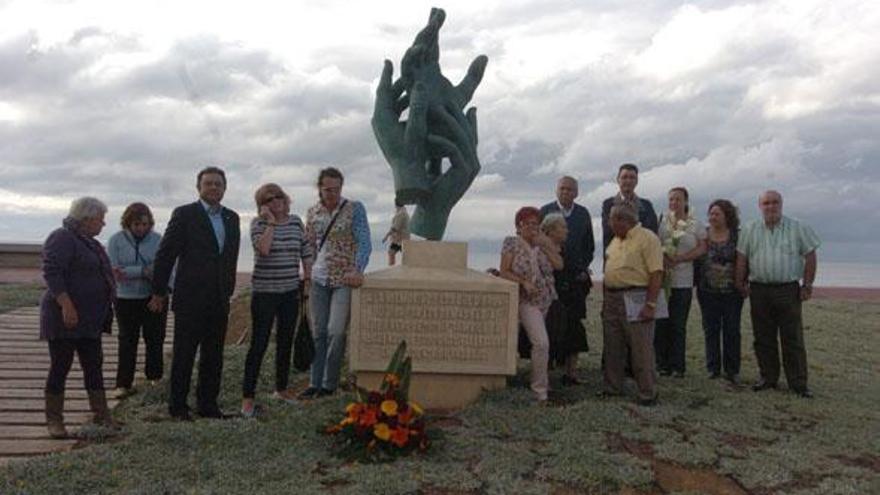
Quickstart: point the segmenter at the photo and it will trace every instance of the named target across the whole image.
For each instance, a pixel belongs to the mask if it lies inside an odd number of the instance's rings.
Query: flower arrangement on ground
[[[370,461],[392,460],[396,457],[416,451],[425,451],[430,443],[425,429],[424,412],[418,404],[409,400],[409,390],[412,365],[410,357],[405,357],[406,346],[405,341],[400,343],[387,368],[379,390],[368,390],[355,386],[356,400],[346,406],[346,415],[342,420],[325,428],[326,433],[335,436],[338,455],[351,459]]]

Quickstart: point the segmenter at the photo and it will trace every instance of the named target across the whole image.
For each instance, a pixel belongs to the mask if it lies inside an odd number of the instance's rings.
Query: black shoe
[[[740,383],[738,375],[734,374],[727,374],[725,378],[726,378],[729,383],[736,386],[740,385]]]
[[[648,399],[639,399],[638,401],[638,405],[644,407],[653,407],[658,405],[658,395],[656,395],[652,398]]]
[[[198,416],[205,419],[214,419],[223,420],[232,418],[234,416],[225,414],[218,408],[218,409],[201,410],[197,412]]]
[[[315,398],[321,398],[334,395],[335,394],[335,390],[331,390],[323,388],[322,388],[318,390],[319,391],[315,394]]]
[[[297,399],[302,400],[310,400],[315,398],[319,393],[320,389],[315,387],[309,387],[297,395]]]
[[[572,386],[581,385],[581,383],[576,377],[563,374],[561,380],[561,384],[564,386]]]
[[[801,390],[795,391],[800,398],[811,399],[815,396],[813,394],[810,390],[806,388]]]
[[[720,378],[720,376],[721,376],[719,372],[710,372],[708,376],[708,379],[713,380]]]
[[[753,391],[757,392],[769,389],[775,389],[777,386],[777,384],[768,382],[762,379],[760,380],[751,387]]]

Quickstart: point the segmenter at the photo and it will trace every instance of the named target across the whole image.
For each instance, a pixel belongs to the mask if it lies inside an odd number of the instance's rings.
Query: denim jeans
[[[738,375],[740,371],[741,351],[741,313],[743,305],[743,299],[737,292],[725,293],[700,290],[697,295],[701,307],[703,328],[705,336],[706,367],[708,372],[714,374],[720,374],[723,366],[724,373],[729,376]]]
[[[293,290],[281,293],[253,292],[251,301],[252,335],[250,347],[246,358],[243,385],[243,398],[254,398],[256,386],[262,361],[268,346],[273,322],[277,322],[276,328],[275,391],[287,390],[290,371],[293,340],[299,305],[298,290]]]
[[[685,373],[686,327],[692,300],[693,288],[671,288],[668,304],[669,318],[657,320],[654,341],[657,369],[673,372]]]
[[[311,369],[310,387],[334,390],[338,387],[340,371],[345,352],[346,334],[350,316],[351,294],[351,288],[346,286],[336,287],[324,286],[314,280],[311,285],[310,296],[310,309],[315,350],[315,354]]]

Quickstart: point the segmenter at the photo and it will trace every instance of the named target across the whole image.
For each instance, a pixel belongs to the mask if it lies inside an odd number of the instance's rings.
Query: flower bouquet
[[[693,216],[688,215],[686,219],[682,219],[676,220],[674,213],[670,212],[665,216],[666,225],[670,235],[663,243],[663,251],[665,256],[673,260],[677,254],[681,239],[694,228],[696,222]],[[664,294],[669,301],[672,279],[672,267],[668,267],[665,271],[663,283]]]
[[[416,451],[425,451],[430,444],[425,429],[424,412],[420,406],[408,399],[411,370],[411,358],[405,357],[406,345],[405,341],[400,343],[387,368],[379,390],[367,390],[361,387],[355,387],[356,401],[346,405],[346,415],[342,420],[327,427],[324,432],[334,436],[337,454],[345,458],[366,461],[386,461]]]

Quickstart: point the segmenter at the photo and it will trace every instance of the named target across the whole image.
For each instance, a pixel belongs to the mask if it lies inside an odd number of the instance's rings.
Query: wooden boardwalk
[[[0,314],[0,465],[19,458],[71,450],[77,443],[76,439],[51,439],[46,431],[43,394],[49,363],[47,343],[39,340],[39,307],[27,307]],[[82,381],[82,372],[76,357],[66,385],[65,423],[72,434],[91,418],[87,397]],[[108,402],[112,409],[119,402],[112,397],[118,360],[117,328],[114,323],[113,334],[103,338],[105,388],[108,392]],[[169,314],[165,347],[166,357],[170,352],[173,334],[173,314]],[[138,348],[138,361],[136,383],[143,377],[144,346],[142,340]]]

